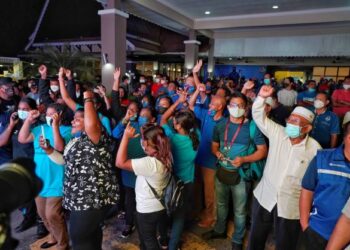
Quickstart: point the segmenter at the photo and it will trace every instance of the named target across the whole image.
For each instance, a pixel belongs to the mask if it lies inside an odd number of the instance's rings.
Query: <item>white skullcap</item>
[[[350,122],[350,111],[349,111],[345,114],[342,125],[344,126],[346,123]]]
[[[303,117],[311,123],[313,122],[314,116],[315,116],[313,112],[303,107],[299,106],[297,107],[293,110],[292,114],[295,114]]]
[[[274,101],[272,97],[268,97],[265,99],[265,103],[271,106],[275,105],[274,104]]]

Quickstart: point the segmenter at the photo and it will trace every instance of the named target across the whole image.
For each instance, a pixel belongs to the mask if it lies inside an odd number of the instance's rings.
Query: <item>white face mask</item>
[[[343,84],[343,88],[346,90],[350,89],[350,84]]]
[[[145,79],[140,79],[139,83],[140,82],[141,83],[145,83]]]
[[[19,119],[23,120],[27,119],[27,118],[29,114],[29,112],[27,111],[22,110],[18,110],[18,115]]]
[[[325,103],[320,100],[316,99],[314,102],[314,106],[316,109],[320,109],[324,107],[325,105]]]
[[[155,78],[155,83],[159,83],[160,81],[160,79],[159,78]]]
[[[234,117],[234,118],[238,118],[242,117],[245,113],[245,109],[244,109],[237,107],[228,107],[228,108],[230,115]]]
[[[59,90],[59,86],[55,85],[51,85],[50,88],[53,92],[57,92]]]
[[[48,116],[46,116],[46,122],[48,126],[51,126],[52,124],[52,118]]]
[[[79,98],[81,94],[79,90],[77,93],[76,91],[76,98]]]

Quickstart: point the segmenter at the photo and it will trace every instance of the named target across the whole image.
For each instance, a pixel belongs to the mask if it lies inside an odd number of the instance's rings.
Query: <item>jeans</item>
[[[169,250],[174,250],[178,249],[185,222],[187,215],[191,210],[192,200],[193,202],[193,196],[194,184],[192,183],[186,183],[184,187],[184,198],[183,196],[184,201],[183,206],[180,208],[173,214],[172,219],[172,225],[170,238],[169,243]]]
[[[158,212],[148,213],[142,213],[136,212],[137,224],[137,229],[139,234],[140,244],[140,250],[158,250],[160,249],[157,238],[157,228],[158,230],[162,241],[167,238],[167,217],[166,210],[156,211]]]
[[[232,242],[238,244],[242,244],[245,232],[246,220],[246,206],[247,198],[246,185],[245,181],[241,180],[239,184],[230,186],[222,183],[216,178],[215,181],[215,185],[217,204],[217,220],[214,229],[217,233],[224,233],[226,229],[226,221],[229,210],[229,200],[230,190],[232,197],[233,201],[234,223],[234,232],[232,238]]]
[[[204,186],[204,190],[205,208],[204,212],[205,220],[211,222],[215,221],[215,182],[216,176],[215,178],[216,171],[217,170],[208,168],[204,167],[201,167],[202,174]]]
[[[135,190],[134,188],[126,187],[124,187],[125,191],[125,224],[128,226],[134,226],[134,220],[136,209]]]
[[[73,211],[70,212],[69,221],[69,229],[70,236],[72,243],[72,250],[102,250],[102,237],[103,239],[102,224],[104,219],[107,213],[108,213],[109,207],[108,207],[97,210]]]
[[[276,250],[295,250],[297,245],[301,229],[299,220],[292,220],[278,217],[277,212],[277,205],[273,208],[274,209],[270,212],[261,206],[258,201],[254,197],[252,212],[252,222],[248,246],[248,250],[264,250],[266,241],[269,234],[274,224]]]

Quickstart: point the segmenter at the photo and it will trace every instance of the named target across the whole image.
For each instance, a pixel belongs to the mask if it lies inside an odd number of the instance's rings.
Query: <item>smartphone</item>
[[[44,128],[45,127],[41,126],[41,130],[42,136],[45,141],[44,146],[47,147],[48,145],[47,140],[45,136],[45,133]]]
[[[19,118],[18,114],[14,114],[12,117],[13,120],[18,120]]]

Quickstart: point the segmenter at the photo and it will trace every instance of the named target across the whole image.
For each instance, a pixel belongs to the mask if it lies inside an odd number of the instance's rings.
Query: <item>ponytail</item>
[[[197,127],[197,122],[194,115],[192,111],[184,110],[186,111],[180,111],[176,113],[174,118],[177,124],[179,124],[185,131],[189,136],[192,142],[193,150],[197,151],[199,146],[200,140],[199,142],[199,137],[196,131]]]

